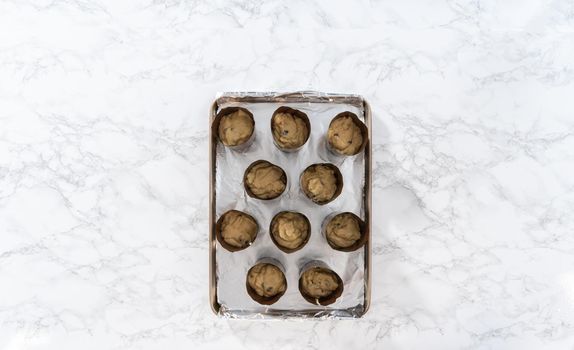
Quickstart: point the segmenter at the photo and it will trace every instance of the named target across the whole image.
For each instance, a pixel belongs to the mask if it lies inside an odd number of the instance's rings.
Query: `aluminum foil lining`
[[[343,157],[332,154],[327,148],[325,136],[330,122],[339,112],[348,111],[355,113],[361,120],[365,121],[363,105],[352,100],[348,103],[336,103],[329,100],[329,94],[320,95],[325,99],[320,102],[282,102],[278,103],[236,102],[234,96],[257,96],[257,93],[227,93],[219,95],[219,109],[235,106],[247,108],[253,114],[255,122],[255,140],[245,151],[233,151],[219,142],[216,146],[215,173],[215,205],[216,220],[225,212],[232,209],[247,212],[258,221],[260,229],[256,239],[250,247],[234,253],[227,251],[218,242],[216,246],[216,278],[217,300],[220,305],[220,315],[232,318],[295,317],[329,318],[336,317],[359,317],[363,311],[365,300],[365,250],[361,248],[353,252],[339,252],[330,247],[321,232],[321,226],[325,217],[335,212],[350,211],[366,221],[363,195],[365,183],[365,157],[363,152],[353,157]],[[333,304],[326,306],[313,305],[303,298],[298,289],[298,280],[302,268],[308,261],[320,260],[342,278],[344,285],[344,292]],[[247,271],[261,258],[274,258],[284,266],[287,282],[287,291],[279,301],[270,306],[260,305],[249,297],[245,287]],[[271,129],[271,116],[279,106],[287,106],[303,111],[310,118],[311,128],[309,140],[298,152],[284,153],[274,145]],[[313,203],[304,195],[299,185],[299,177],[303,170],[311,164],[326,162],[338,166],[343,176],[344,184],[341,195],[332,202],[322,206]],[[311,224],[311,237],[304,248],[291,254],[284,253],[275,246],[270,237],[269,226],[274,214],[284,210],[291,210],[300,212],[307,216]],[[260,200],[249,197],[245,191],[242,180],[246,168],[253,162],[261,159],[266,160],[281,167],[287,173],[287,188],[279,198],[272,200]]]

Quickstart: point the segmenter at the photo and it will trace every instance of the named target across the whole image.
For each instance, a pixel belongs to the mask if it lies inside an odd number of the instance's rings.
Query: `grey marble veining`
[[[222,1],[0,0],[0,349],[7,349],[276,349],[569,349],[574,347],[574,46],[574,4],[571,0],[474,1]],[[361,320],[285,322],[224,320],[213,316],[208,304],[207,238],[208,172],[207,132],[209,106],[217,91],[287,91],[304,89],[361,94],[372,104],[374,120],[373,300],[371,310]]]

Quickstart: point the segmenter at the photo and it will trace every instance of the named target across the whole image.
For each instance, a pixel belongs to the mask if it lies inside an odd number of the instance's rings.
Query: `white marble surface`
[[[574,4],[571,0],[481,1],[227,1],[4,0],[0,2],[0,348],[4,350],[35,349],[340,349],[574,349]],[[363,320],[304,322],[235,321],[215,318],[208,307],[207,270],[207,146],[208,108],[217,90],[298,90],[302,89],[363,94],[374,109],[374,267],[372,308]]]

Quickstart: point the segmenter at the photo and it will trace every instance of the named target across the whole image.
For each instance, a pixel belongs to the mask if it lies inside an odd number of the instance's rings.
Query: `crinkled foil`
[[[352,111],[365,123],[365,113],[361,97],[344,95],[349,99],[340,99],[341,95],[334,95],[310,92],[288,94],[258,93],[225,93],[218,95],[216,112],[225,107],[239,106],[246,108],[253,113],[255,124],[255,139],[248,149],[239,152],[229,149],[219,142],[215,143],[215,172],[212,180],[214,184],[215,220],[227,211],[233,209],[247,212],[257,220],[260,228],[257,238],[249,248],[233,253],[225,250],[218,242],[215,246],[215,274],[216,302],[218,315],[231,318],[302,317],[313,318],[361,317],[365,310],[366,276],[365,260],[366,248],[361,248],[353,252],[341,252],[331,249],[321,231],[322,222],[328,215],[337,212],[351,211],[367,222],[365,206],[366,161],[364,152],[352,157],[342,157],[334,155],[327,150],[325,136],[331,119],[342,111]],[[303,298],[298,289],[298,281],[303,264],[314,260],[322,261],[342,278],[344,285],[344,292],[333,304],[326,306],[313,305]],[[287,290],[281,299],[271,306],[260,305],[250,298],[246,291],[246,273],[259,260],[266,257],[275,259],[281,263],[286,270]],[[279,106],[287,106],[303,111],[309,117],[311,124],[310,138],[298,152],[284,153],[274,145],[271,129],[271,116]],[[322,206],[312,203],[303,193],[299,185],[299,177],[303,170],[311,164],[326,162],[336,165],[342,173],[344,185],[341,195],[332,202]],[[305,247],[291,254],[284,253],[275,246],[270,237],[269,226],[274,214],[284,210],[301,211],[311,221],[311,236]],[[272,200],[260,200],[249,197],[245,191],[242,181],[245,170],[253,162],[261,159],[266,160],[281,167],[287,174],[287,188],[279,198]]]

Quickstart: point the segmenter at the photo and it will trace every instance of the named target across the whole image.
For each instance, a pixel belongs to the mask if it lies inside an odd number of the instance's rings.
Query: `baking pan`
[[[229,92],[219,94],[213,103],[210,112],[210,148],[209,164],[210,170],[209,233],[209,292],[211,308],[219,316],[231,318],[355,318],[363,316],[369,308],[371,295],[371,130],[371,111],[367,102],[359,95],[334,94],[308,91],[286,93],[264,92]],[[248,296],[245,286],[245,276],[250,267],[261,259],[275,259],[285,268],[288,288],[284,296],[272,305],[260,305]],[[331,267],[342,279],[345,287],[341,297],[328,306],[310,304],[296,288],[301,270],[312,261],[319,261]],[[340,168],[344,179],[343,193],[331,203],[319,206],[307,199],[299,186],[299,175],[303,169],[314,163],[331,163]],[[367,128],[368,140],[362,151],[357,156],[347,157],[337,155],[330,151],[324,136],[331,120],[338,114],[351,111]],[[270,121],[273,114],[280,107],[287,107],[302,111],[308,116],[311,126],[311,135],[304,146],[295,152],[283,152],[275,145],[270,128]],[[250,198],[243,186],[244,171],[251,162],[264,159],[281,167],[287,174],[287,189],[279,198],[266,201]],[[334,250],[328,245],[322,232],[322,222],[329,215],[345,211],[353,212],[363,220],[367,233],[365,244],[357,250],[350,252]],[[274,214],[284,210],[297,210],[311,219],[311,237],[304,248],[291,253],[279,250],[271,238],[268,228]],[[259,232],[251,247],[236,252],[227,251],[216,239],[216,224],[219,216],[228,210],[241,210],[254,217],[258,221]],[[255,132],[248,146],[238,149],[227,148],[218,140],[216,116],[223,108],[245,108],[252,114],[255,121]]]

